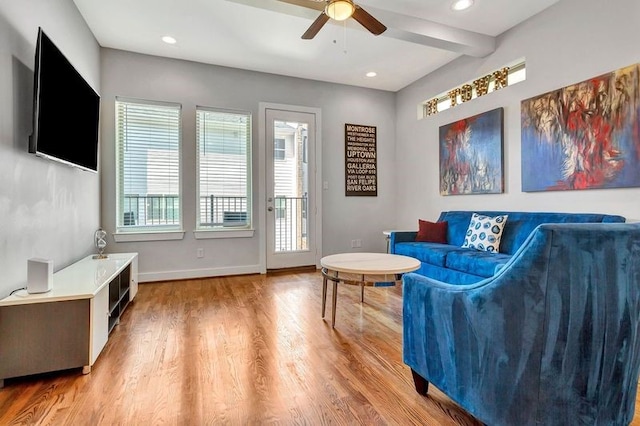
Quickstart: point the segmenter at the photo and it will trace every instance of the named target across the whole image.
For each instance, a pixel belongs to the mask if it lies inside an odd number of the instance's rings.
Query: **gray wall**
[[[389,228],[393,222],[395,195],[395,94],[387,92],[319,82],[144,55],[109,49],[102,49],[102,161],[102,222],[110,234],[109,251],[139,252],[140,281],[259,271],[260,237],[266,231],[257,224],[253,238],[195,240],[193,234],[195,227],[195,105],[252,111],[253,117],[253,163],[254,217],[264,212],[258,211],[259,200],[265,196],[259,193],[258,155],[259,103],[264,102],[320,108],[322,116],[322,173],[318,178],[329,183],[329,190],[322,190],[323,254],[350,251],[384,251],[385,245],[382,230]],[[176,241],[115,243],[111,235],[115,230],[116,209],[115,190],[114,100],[115,96],[182,103],[183,216],[185,239]],[[345,122],[378,126],[378,197],[344,197],[344,126]],[[351,239],[362,239],[362,248],[351,249]],[[205,258],[196,258],[196,248],[204,248]]]
[[[323,255],[351,250],[350,240],[361,239],[364,245],[359,251],[384,251],[382,231],[393,227],[415,229],[417,218],[435,219],[442,209],[497,209],[607,212],[640,219],[640,188],[627,189],[526,193],[520,190],[520,100],[640,61],[635,29],[640,11],[638,0],[619,0],[603,3],[597,0],[564,0],[500,37],[496,53],[482,59],[462,58],[407,87],[397,94],[160,58],[107,49],[100,49],[71,0],[1,1],[0,6],[0,182],[0,263],[4,275],[0,283],[0,296],[26,283],[26,260],[31,257],[53,258],[57,270],[93,251],[93,232],[101,223],[111,234],[115,229],[114,120],[114,96],[178,102],[183,105],[183,172],[185,238],[181,241],[117,243],[110,238],[109,251],[138,251],[142,280],[194,275],[201,271],[248,271],[258,268],[262,229],[257,229],[254,238],[195,240],[192,232],[195,226],[195,141],[194,117],[196,105],[249,110],[254,114],[254,153],[258,152],[258,102],[266,102],[316,107],[322,110],[322,171],[320,179],[329,183],[329,189],[322,191]],[[101,175],[83,172],[27,154],[31,120],[34,51],[37,26],[42,26],[102,97]],[[438,130],[441,125],[498,107],[505,107],[505,194],[441,197],[438,190]],[[523,56],[527,59],[527,81],[423,120],[416,120],[416,104]],[[344,197],[344,126],[345,122],[378,126],[378,197]],[[254,188],[259,188],[258,155],[254,155]],[[205,248],[205,259],[195,258],[198,247]],[[259,201],[264,194],[254,193],[255,215]]]
[[[640,61],[637,30],[640,7],[638,0],[619,0],[604,2],[597,0],[562,0],[556,5],[500,36],[496,52],[486,58],[476,59],[463,57],[405,88],[397,94],[397,144],[396,159],[398,202],[396,227],[414,229],[418,218],[436,220],[440,211],[456,209],[467,210],[494,209],[505,210],[564,211],[616,213],[634,219],[640,219],[640,188],[527,193],[521,192],[521,165],[520,106],[521,100],[632,64]],[[504,158],[506,191],[499,195],[464,195],[443,197],[439,195],[439,168],[438,135],[440,126],[498,107],[505,107],[505,135]],[[461,105],[422,120],[416,120],[416,107],[418,103],[503,66],[521,57],[526,57],[527,75],[526,81]]]
[[[90,253],[93,249],[93,234],[99,223],[99,179],[97,174],[86,172],[39,158],[28,153],[28,139],[32,128],[33,76],[35,47],[38,25],[44,30],[91,85],[99,92],[100,87],[99,46],[71,0],[0,1],[0,272],[0,297],[4,297],[12,290],[26,285],[27,259],[35,256],[54,260],[54,270],[58,270]]]

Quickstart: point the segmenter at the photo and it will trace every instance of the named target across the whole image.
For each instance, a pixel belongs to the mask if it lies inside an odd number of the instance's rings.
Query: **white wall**
[[[56,271],[93,251],[93,235],[99,224],[99,179],[97,174],[85,172],[45,160],[28,153],[28,140],[32,127],[33,77],[35,46],[38,27],[42,27],[47,34],[62,51],[89,83],[99,92],[100,86],[99,46],[71,0],[0,1],[0,272],[0,297],[4,297],[12,290],[26,285],[27,259],[37,257],[52,259]]]
[[[259,271],[260,236],[266,231],[258,228],[258,201],[265,196],[259,193],[258,157],[259,103],[264,102],[320,108],[322,115],[322,175],[317,178],[328,182],[330,189],[322,191],[323,255],[351,250],[351,239],[362,239],[362,247],[357,251],[384,251],[386,245],[381,231],[392,226],[395,198],[395,94],[388,92],[358,88],[150,56],[109,49],[102,49],[102,161],[102,223],[110,234],[109,251],[135,251],[139,253],[141,281]],[[184,227],[186,233],[182,241],[115,243],[111,235],[115,230],[115,187],[114,102],[115,96],[182,103]],[[192,232],[195,227],[195,105],[252,111],[253,115],[253,161],[254,215],[257,228],[253,238],[195,240]],[[344,126],[345,122],[378,126],[378,197],[344,197]],[[205,258],[196,258],[196,248],[204,248]]]
[[[397,93],[397,149],[396,154],[397,194],[396,228],[417,229],[417,218],[435,220],[441,210],[499,210],[597,212],[619,214],[631,219],[640,219],[640,188],[526,193],[521,191],[521,173],[520,104],[521,100],[581,81],[640,61],[637,27],[640,16],[640,2],[636,0],[561,0],[559,3],[499,37],[496,52],[485,58],[461,58],[414,83]],[[438,134],[440,126],[498,107],[504,107],[505,117],[504,161],[505,177],[505,193],[497,195],[473,195],[439,196],[439,165]],[[416,108],[419,103],[465,82],[484,75],[521,57],[526,57],[527,81],[518,84],[458,106],[422,120],[416,120]]]

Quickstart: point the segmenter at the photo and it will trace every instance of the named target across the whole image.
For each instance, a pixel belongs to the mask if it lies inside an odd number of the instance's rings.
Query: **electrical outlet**
[[[360,248],[362,244],[362,240],[358,239],[353,239],[355,240],[351,240],[351,247],[354,248]]]
[[[354,248],[356,247],[356,240],[354,239],[355,240],[351,240],[351,247]]]
[[[202,248],[198,248],[197,251],[197,258],[203,258],[204,256],[204,249]]]

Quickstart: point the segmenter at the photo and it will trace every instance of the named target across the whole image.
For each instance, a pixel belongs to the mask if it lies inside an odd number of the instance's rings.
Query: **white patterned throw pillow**
[[[473,213],[465,238],[462,248],[470,248],[483,251],[498,253],[502,233],[507,220],[508,215],[501,215],[493,217]]]

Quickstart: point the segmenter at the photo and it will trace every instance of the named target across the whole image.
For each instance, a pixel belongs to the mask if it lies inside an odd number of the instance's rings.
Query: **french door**
[[[315,152],[316,116],[312,113],[266,108],[266,124],[266,226],[267,232],[266,263],[267,269],[278,269],[312,265],[316,264],[316,160]]]

